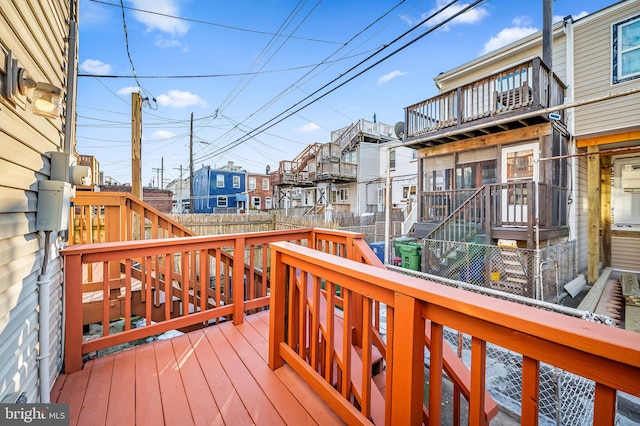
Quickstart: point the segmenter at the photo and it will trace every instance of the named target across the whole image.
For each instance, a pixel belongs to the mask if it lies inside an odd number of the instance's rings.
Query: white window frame
[[[261,204],[261,197],[257,196],[252,196],[251,199],[251,207],[252,207],[258,210],[261,210],[262,205]]]
[[[272,208],[272,198],[270,197],[265,197],[265,209],[267,209],[267,210]]]
[[[248,190],[251,191],[255,190],[256,188],[256,178],[254,177],[250,177],[249,180]]]
[[[233,188],[240,188],[241,185],[240,176],[233,176]]]
[[[263,178],[262,181],[262,190],[266,190],[265,191],[269,190],[269,179],[267,178]]]
[[[216,177],[216,187],[219,188],[224,188],[225,186],[225,176],[222,174],[217,174]]]
[[[623,28],[633,25],[640,25],[640,15],[638,15],[612,25],[612,83],[615,84],[629,81],[640,78],[640,71],[624,74],[622,67],[623,64],[622,59],[623,55],[633,52],[637,52],[640,51],[640,43],[624,51],[621,50],[620,46],[620,39]]]
[[[224,208],[228,207],[228,197],[226,196],[217,196],[217,207],[220,208]],[[223,204],[222,202],[223,200]]]

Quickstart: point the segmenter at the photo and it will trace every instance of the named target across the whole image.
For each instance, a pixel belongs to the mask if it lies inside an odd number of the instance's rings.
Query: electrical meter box
[[[44,231],[58,231],[67,230],[69,225],[70,203],[74,191],[70,183],[62,181],[50,180],[40,180],[38,187],[39,191],[38,195],[36,225],[36,229]]]

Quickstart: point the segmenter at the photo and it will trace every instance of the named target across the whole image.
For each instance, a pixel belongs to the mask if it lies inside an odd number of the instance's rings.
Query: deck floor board
[[[248,424],[272,425],[325,424],[342,424],[341,420],[287,364],[274,372],[268,368],[268,331],[269,311],[264,311],[246,317],[243,324],[235,327],[230,323],[224,323],[166,340],[152,342],[112,355],[107,355],[87,362],[81,371],[58,378],[52,392],[52,401],[70,404],[70,425],[120,424],[133,425],[156,425],[223,424],[236,426]]]

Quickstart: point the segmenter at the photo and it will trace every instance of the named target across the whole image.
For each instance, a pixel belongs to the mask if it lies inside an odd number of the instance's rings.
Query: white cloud
[[[185,22],[165,15],[179,16],[180,12],[179,8],[180,0],[131,0],[134,8],[156,12],[156,14],[134,11],[133,15],[136,20],[146,25],[148,31],[156,30],[176,36],[180,36],[186,34],[190,26]]]
[[[122,88],[117,91],[117,94],[122,95],[128,95],[135,92],[139,92],[139,88],[136,86],[128,86]]]
[[[488,11],[482,7],[475,7],[460,15],[442,27],[443,30],[448,30],[448,26],[454,24],[471,24],[476,23],[489,15]],[[470,3],[466,3],[462,4],[455,4],[449,7],[445,10],[437,15],[431,20],[426,22],[425,25],[429,26],[433,26],[449,18],[463,9],[467,7]],[[399,17],[408,24],[412,26],[425,19],[445,6],[450,0],[438,0],[436,8],[432,9],[427,13],[423,13],[418,20],[408,15],[403,14]]]
[[[382,76],[378,79],[376,84],[379,86],[386,83],[391,80],[398,77],[405,75],[406,75],[406,73],[399,70],[395,70]]]
[[[194,105],[198,105],[202,107],[206,107],[207,105],[206,101],[201,98],[200,96],[187,91],[172,90],[165,94],[160,95],[156,98],[157,102],[162,106],[166,106],[174,108],[183,108]]]
[[[459,24],[473,24],[478,22],[489,15],[487,10],[482,7],[475,7],[458,16],[443,27],[443,29],[448,30],[448,25]],[[436,16],[436,23],[442,22],[444,20],[449,18],[463,9],[467,7],[470,3],[466,3],[462,4],[455,4],[449,7],[441,13]],[[446,0],[438,0],[436,10],[445,6],[450,1]],[[434,9],[431,13],[435,11]]]
[[[174,38],[173,39],[169,39],[162,37],[157,37],[155,41],[156,46],[163,49],[174,48],[178,48],[182,47],[182,43],[178,40]]]
[[[152,132],[151,139],[154,140],[159,140],[172,138],[176,136],[177,135],[169,131],[164,130],[160,130],[153,133]]]
[[[83,71],[90,74],[109,74],[111,70],[111,65],[102,62],[102,61],[95,59],[86,59],[80,64],[79,68]]]
[[[491,37],[490,40],[485,43],[482,52],[484,54],[499,48],[540,30],[537,28],[531,26],[531,20],[527,17],[520,16],[513,19],[514,26],[512,27],[502,29],[497,35]]]
[[[304,133],[310,133],[318,130],[319,128],[320,130],[320,126],[312,122],[308,123],[299,128],[299,132],[300,131]]]

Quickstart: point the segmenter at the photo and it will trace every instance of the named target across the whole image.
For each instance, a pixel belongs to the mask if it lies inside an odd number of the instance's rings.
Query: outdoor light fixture
[[[44,82],[36,82],[27,70],[18,66],[18,60],[13,58],[9,50],[6,55],[5,66],[5,93],[8,99],[11,99],[18,94],[26,96],[29,90],[33,89],[33,93],[31,101],[32,105],[32,110],[35,114],[51,118],[56,118],[60,115],[62,99],[61,89],[51,84]]]

